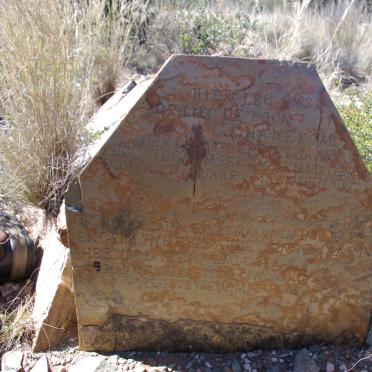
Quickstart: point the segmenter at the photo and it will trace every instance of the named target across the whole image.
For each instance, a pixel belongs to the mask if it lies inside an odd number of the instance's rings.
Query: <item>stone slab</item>
[[[119,120],[111,135],[70,187],[66,197],[68,235],[74,273],[80,348],[86,350],[171,350],[235,351],[263,347],[299,347],[319,342],[360,344],[366,336],[371,309],[372,263],[371,178],[314,68],[298,63],[223,57],[202,57],[177,55],[170,58],[143,94]]]
[[[35,326],[35,333],[32,346],[34,352],[46,351],[59,345],[69,328],[76,323],[76,310],[72,277],[72,270],[70,252],[69,248],[66,248],[61,241],[57,228],[54,224],[50,224],[39,243],[44,252],[36,285],[35,296],[35,303],[33,311],[33,318]]]

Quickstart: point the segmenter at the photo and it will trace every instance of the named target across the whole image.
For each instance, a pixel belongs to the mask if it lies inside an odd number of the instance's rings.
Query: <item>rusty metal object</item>
[[[25,228],[14,218],[8,215],[0,214],[0,283],[14,280],[18,280],[26,277],[30,274],[35,262],[34,251],[34,245]]]

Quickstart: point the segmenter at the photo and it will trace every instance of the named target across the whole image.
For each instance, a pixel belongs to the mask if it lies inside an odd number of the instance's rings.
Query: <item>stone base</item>
[[[280,333],[268,327],[262,327],[236,323],[228,324],[223,324],[216,322],[181,320],[174,322],[156,319],[123,316],[113,315],[103,326],[88,325],[79,327],[79,345],[81,350],[90,351],[94,350],[107,352],[118,351],[130,351],[134,350],[145,351],[191,352],[192,351],[217,353],[222,352],[231,352],[246,351],[258,349],[299,348],[320,343],[331,343],[337,345],[357,346],[363,344],[363,338],[355,334],[344,332],[337,335],[322,334],[306,335],[293,332],[289,334]]]

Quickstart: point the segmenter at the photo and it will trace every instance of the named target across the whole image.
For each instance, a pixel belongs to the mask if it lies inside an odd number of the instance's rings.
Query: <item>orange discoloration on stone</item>
[[[146,100],[151,108],[159,104],[160,102],[159,96],[158,95],[155,89],[150,89],[147,94],[146,96]]]
[[[154,129],[153,131],[155,135],[159,135],[172,133],[175,129],[175,119],[173,118],[169,118],[165,120],[164,119],[155,123]]]
[[[82,202],[67,194],[67,202],[82,204],[81,210],[72,207],[66,214],[73,266],[81,349],[104,350],[156,349],[221,351],[246,350],[256,347],[299,346],[319,342],[363,342],[371,310],[372,266],[371,179],[315,70],[298,63],[218,57],[173,56],[162,69],[149,88],[80,176]]]

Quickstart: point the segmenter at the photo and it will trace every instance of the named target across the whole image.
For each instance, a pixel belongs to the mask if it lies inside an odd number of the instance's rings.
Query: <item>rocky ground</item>
[[[366,348],[356,349],[314,345],[297,351],[291,350],[281,350],[265,351],[259,350],[245,353],[225,354],[185,353],[150,352],[130,352],[108,355],[91,352],[79,352],[76,343],[76,337],[70,340],[70,345],[65,345],[64,349],[35,354],[28,352],[11,352],[3,357],[3,370],[9,371],[56,372],[84,372],[159,371],[217,372],[218,371],[227,372],[262,371],[273,372],[292,371],[297,372],[306,371],[310,372],[317,371],[349,371],[358,360],[361,361],[351,370],[356,371],[372,371],[372,361],[371,357],[372,351]],[[11,363],[15,364],[15,368],[11,369]]]
[[[110,355],[92,352],[83,352],[78,350],[76,331],[72,330],[65,340],[57,350],[51,350],[45,353],[32,353],[30,349],[18,346],[13,350],[2,355],[1,371],[44,372],[108,372],[131,371],[155,371],[220,372],[257,372],[261,371],[276,372],[292,371],[296,372],[331,371],[372,371],[372,347],[348,348],[330,346],[312,345],[306,349],[296,350],[275,350],[269,351],[259,350],[242,353],[216,354],[198,353],[172,353],[155,351],[151,352],[128,352]],[[26,291],[24,284],[8,283],[0,286],[0,307],[3,309],[11,303],[13,308],[21,302]]]

